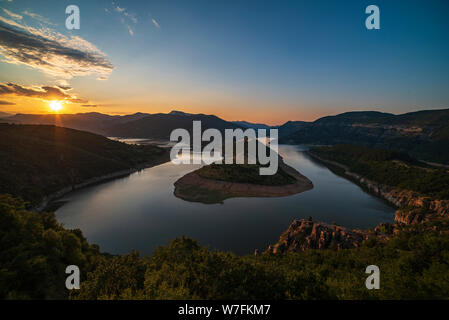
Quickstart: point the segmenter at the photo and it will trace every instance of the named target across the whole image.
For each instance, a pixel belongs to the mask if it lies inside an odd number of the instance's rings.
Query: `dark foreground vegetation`
[[[24,207],[24,201],[5,195],[0,195],[0,299],[52,299],[56,298],[87,299],[431,299],[443,299],[449,297],[449,226],[446,221],[433,225],[408,227],[384,245],[369,240],[362,248],[337,251],[329,250],[308,250],[302,253],[290,253],[283,255],[239,256],[228,252],[212,251],[198,245],[196,241],[186,238],[176,239],[166,246],[160,247],[150,256],[142,257],[136,252],[121,256],[100,254],[98,246],[88,244],[80,230],[65,230],[50,212],[41,214],[28,212]],[[81,272],[81,290],[69,292],[65,287],[65,267],[72,264],[79,265]],[[367,290],[365,286],[365,268],[372,264],[379,265],[381,272],[381,290]]]
[[[21,197],[32,204],[36,204],[45,196],[66,187],[78,184],[88,179],[139,166],[148,163],[153,163],[161,160],[167,152],[163,149],[155,146],[147,146],[129,145],[108,139],[102,136],[86,132],[49,125],[15,125],[0,123],[0,193],[10,193]]]
[[[315,148],[311,150],[312,154],[316,154],[320,157],[337,162],[346,166],[351,171],[371,180],[387,185],[417,192],[435,199],[449,199],[449,169],[443,168],[434,168],[417,161],[405,154],[391,151],[352,145],[335,145],[337,146]]]

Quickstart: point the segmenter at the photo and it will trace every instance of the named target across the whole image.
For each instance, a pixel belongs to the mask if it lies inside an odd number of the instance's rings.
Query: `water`
[[[392,222],[395,210],[382,201],[366,193],[358,186],[336,175],[312,159],[298,146],[281,145],[278,150],[286,163],[295,168],[313,182],[314,189],[293,196],[278,198],[240,198],[228,199],[222,204],[209,205],[200,203],[192,203],[176,198],[173,194],[173,183],[185,174],[198,168],[198,165],[182,165],[178,166],[168,163],[144,170],[120,179],[72,192],[63,199],[68,201],[56,211],[57,218],[66,228],[80,228],[90,243],[98,243],[103,252],[122,254],[134,249],[148,255],[159,245],[166,244],[169,240],[184,235],[197,239],[201,245],[242,254],[253,253],[255,248],[262,249],[278,241],[279,237],[295,218],[305,218],[312,216],[315,221],[332,222],[351,228],[371,228],[382,222]]]

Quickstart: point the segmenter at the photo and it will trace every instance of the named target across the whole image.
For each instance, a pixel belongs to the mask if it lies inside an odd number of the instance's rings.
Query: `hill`
[[[265,124],[257,123],[253,123],[245,121],[232,121],[232,123],[245,128],[260,129],[264,129],[268,130],[272,128],[276,128],[275,126],[273,127]]]
[[[140,166],[147,163],[157,163],[168,159],[168,152],[159,147],[130,145],[108,139],[102,136],[86,132],[48,125],[24,125],[0,124],[0,186],[0,193],[9,193],[15,196],[19,196],[33,204],[37,203],[45,196],[66,187],[82,183],[89,179]]]
[[[316,147],[310,150],[310,153],[324,159],[334,161],[345,166],[349,171],[360,175],[367,179],[375,181],[379,183],[393,187],[397,187],[404,190],[410,190],[437,200],[449,200],[449,173],[446,169],[438,168],[433,168],[419,162],[405,154],[387,150],[375,149],[362,146],[348,145],[337,145],[329,147]]]
[[[149,114],[139,113],[130,115],[120,116],[115,116],[94,112],[88,113],[66,114],[17,114],[2,120],[5,122],[19,124],[30,124],[53,125],[80,130],[87,131],[103,135],[108,135],[107,128],[114,125],[136,120],[144,117]]]
[[[170,134],[174,129],[182,128],[192,132],[192,127],[193,121],[201,121],[202,130],[213,128],[223,131],[227,129],[243,128],[242,127],[231,122],[226,121],[214,115],[196,114],[188,114],[177,111],[166,114],[161,113],[149,115],[140,119],[134,121],[122,123],[110,126],[107,130],[108,135],[112,136],[121,137],[146,138],[169,140]]]
[[[191,114],[178,111],[173,111],[167,114],[161,113],[156,114],[136,113],[131,115],[115,116],[93,112],[89,113],[67,114],[47,114],[43,115],[29,114],[18,114],[3,120],[4,122],[20,124],[43,124],[61,126],[74,129],[92,132],[106,136],[110,136],[126,138],[143,138],[169,140],[170,132],[178,128],[183,128],[191,132],[192,128],[192,121],[197,120],[202,121],[202,129],[215,128],[223,132],[224,129],[245,128],[245,127],[224,120],[213,115],[197,114]]]
[[[278,127],[279,132],[278,134],[280,138],[288,136],[294,132],[308,125],[309,123],[310,122],[298,121],[289,121],[284,124]]]
[[[311,123],[306,123],[290,133],[280,135],[281,143],[300,144],[320,144],[324,145],[343,144],[356,144],[405,152],[412,156],[423,160],[440,163],[449,163],[449,109],[433,110],[421,111],[397,115],[372,111],[364,112],[349,112],[333,116],[323,117]]]
[[[429,162],[449,164],[449,109],[429,110],[414,112],[398,115],[373,111],[348,112],[333,116],[323,117],[313,122],[295,121],[289,121],[278,127],[280,143],[295,144],[319,144],[323,145],[344,144],[356,144],[406,152],[412,156]],[[138,113],[122,116],[114,116],[98,113],[63,114],[59,115],[40,115],[18,114],[2,120],[6,122],[22,124],[49,124],[87,131],[107,136],[112,136],[126,138],[142,138],[168,140],[173,129],[183,128],[191,132],[193,120],[202,120],[202,129],[215,128],[219,130],[241,128],[270,128],[263,124],[256,124],[244,121],[238,121],[230,122],[213,115],[183,113],[179,111],[173,111],[167,114],[163,113],[154,114]]]

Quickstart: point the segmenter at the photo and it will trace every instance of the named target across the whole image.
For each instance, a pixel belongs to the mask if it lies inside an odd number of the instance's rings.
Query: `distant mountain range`
[[[117,125],[138,120],[147,116],[150,114],[139,113],[122,116],[114,116],[93,112],[90,113],[66,114],[17,114],[4,119],[4,122],[22,124],[49,124],[74,129],[87,131],[103,135],[108,135],[108,128]]]
[[[351,112],[321,118],[313,122],[295,121],[289,121],[278,127],[280,142],[288,144],[357,144],[406,152],[417,158],[432,162],[449,163],[449,109],[431,110],[414,112],[398,115],[373,111]],[[173,111],[166,114],[162,113],[154,114],[139,113],[122,116],[114,116],[98,113],[91,113],[56,115],[52,114],[42,115],[19,114],[5,118],[3,122],[27,124],[50,124],[97,133],[102,135],[129,138],[144,138],[168,140],[171,131],[177,128],[182,128],[192,131],[192,120],[202,120],[202,129],[215,128],[221,131],[227,128],[232,129],[241,128],[270,129],[269,125],[238,121],[230,122],[213,115],[183,113],[179,111]]]
[[[190,114],[177,111],[172,111],[171,113],[165,114],[160,113],[156,114],[147,115],[138,119],[130,121],[111,122],[106,131],[109,136],[121,137],[144,138],[148,138],[168,140],[173,129],[182,128],[190,132],[192,131],[193,121],[201,121],[201,129],[203,130],[211,128],[214,128],[224,132],[225,129],[230,129],[241,128],[240,126],[222,119],[214,115],[196,114]]]
[[[433,162],[449,163],[449,109],[441,110],[427,110],[397,115],[372,111],[362,112],[349,112],[333,116],[323,117],[313,122],[300,124],[297,129],[281,135],[280,142],[291,144],[322,144],[326,145],[343,144],[357,144],[405,152],[416,158]]]
[[[267,129],[276,128],[279,126],[271,126],[264,124],[256,123],[252,123],[245,121],[232,121],[232,123],[233,123],[244,128],[261,129]]]

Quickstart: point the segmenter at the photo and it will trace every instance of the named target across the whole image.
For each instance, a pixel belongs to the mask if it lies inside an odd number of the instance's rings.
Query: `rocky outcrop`
[[[421,209],[419,208],[408,208],[406,209],[400,209],[396,211],[395,216],[395,223],[399,224],[400,226],[401,224],[408,225],[418,223],[420,223],[429,219],[431,215],[423,213]]]
[[[376,236],[366,231],[356,230],[350,230],[339,226],[305,220],[301,220],[295,220],[281,236],[279,241],[271,247],[271,244],[265,252],[268,253],[302,252],[308,249],[335,249],[335,250],[356,248],[361,246],[364,241],[371,237]]]
[[[324,159],[310,152],[311,156],[324,163],[344,170],[344,176],[345,176],[355,181],[363,187],[369,192],[383,199],[398,208],[395,215],[395,222],[399,224],[405,224],[420,223],[436,217],[449,217],[449,200],[436,200],[422,195],[416,192],[392,187],[367,179],[360,175],[349,171],[347,167],[339,163]]]
[[[388,236],[393,235],[396,229],[394,224],[390,223],[382,222],[384,223],[380,223],[379,225],[374,228],[374,233],[377,235],[384,236]]]

